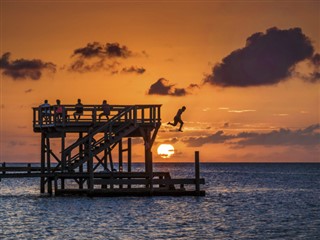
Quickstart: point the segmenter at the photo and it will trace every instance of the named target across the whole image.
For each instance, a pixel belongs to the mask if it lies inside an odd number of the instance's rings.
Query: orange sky
[[[193,151],[200,150],[201,161],[238,162],[268,162],[277,161],[320,162],[319,117],[320,110],[319,63],[315,57],[320,51],[320,3],[316,1],[117,1],[1,1],[1,138],[0,162],[39,161],[40,135],[32,132],[32,107],[37,106],[47,98],[52,105],[58,97],[65,104],[74,104],[79,96],[84,104],[100,104],[104,98],[111,104],[162,104],[162,125],[153,150],[155,156],[157,146],[161,143],[171,143],[177,151],[168,161],[193,161]],[[103,48],[108,44],[118,43],[119,50],[127,50],[128,55],[111,56],[103,52],[89,58],[74,51],[78,49],[87,50],[94,41]],[[183,116],[185,124],[183,133],[177,133],[173,127],[165,125],[182,105],[188,107]],[[161,78],[163,86],[173,85],[167,94],[148,94],[149,88]],[[267,43],[258,45],[258,40],[252,38],[251,45],[254,50],[246,59],[250,43],[246,40],[258,32]],[[240,60],[232,60],[230,66],[244,67],[239,71],[233,67],[227,68],[228,62],[223,60],[228,56],[235,56],[236,50],[242,54]],[[285,66],[285,60],[293,58],[293,52],[300,55],[305,49],[303,43],[313,47],[310,53],[296,58]],[[142,161],[141,144],[134,147],[135,161]],[[28,69],[24,64],[33,63],[34,59],[41,61],[38,69]],[[284,77],[271,78],[272,74],[285,68],[288,74]],[[78,60],[82,60],[88,68],[69,69]],[[304,36],[311,41],[297,44],[290,48],[297,37]],[[288,33],[286,42],[281,44],[273,36]],[[227,77],[218,78],[218,70],[214,72],[212,67],[217,66]],[[230,84],[230,69],[234,70],[235,85]],[[185,91],[180,97],[173,93],[175,88]],[[269,46],[278,46],[277,51],[268,53]],[[260,83],[255,85],[248,82],[251,77]],[[205,76],[211,76],[210,80],[204,85]],[[156,155],[154,161],[165,161]],[[42,76],[34,75],[36,70],[40,71]],[[4,57],[6,52],[10,52],[9,59]],[[311,81],[311,73],[318,77]],[[198,86],[190,88],[190,83]],[[137,70],[144,69],[143,74]],[[278,81],[270,83],[273,78]],[[273,32],[267,30],[274,27]]]

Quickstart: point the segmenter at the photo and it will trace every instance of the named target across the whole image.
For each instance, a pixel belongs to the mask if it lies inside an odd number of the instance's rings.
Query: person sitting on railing
[[[101,106],[101,108],[103,112],[99,114],[99,120],[100,122],[101,118],[103,115],[106,116],[106,117],[109,121],[109,117],[111,109],[110,105],[108,104],[106,100],[103,100],[103,102]]]
[[[46,122],[49,122],[50,118],[50,103],[49,105],[48,100],[44,100],[44,103],[39,106],[39,111],[41,111],[41,117],[40,121],[42,121],[42,117]]]
[[[64,106],[61,105],[61,102],[58,98],[56,101],[57,105],[55,106],[56,120],[57,122],[61,122],[63,118],[63,114],[65,110],[64,111]],[[65,112],[65,118],[68,119],[69,119],[69,114],[68,116]]]
[[[78,99],[78,101],[76,105],[75,106],[75,111],[73,115],[74,115],[74,119],[77,121],[79,120],[81,115],[83,115],[83,104],[81,103],[81,99]]]

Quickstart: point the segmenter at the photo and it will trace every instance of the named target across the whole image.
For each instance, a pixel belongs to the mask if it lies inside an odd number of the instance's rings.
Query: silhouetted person
[[[58,98],[56,101],[57,104],[55,108],[56,117],[56,121],[61,122],[61,121],[63,118],[64,107],[61,104],[61,102]],[[64,116],[67,118],[69,118],[69,116],[67,115]]]
[[[41,111],[41,115],[43,119],[44,118],[46,122],[49,121],[50,117],[50,103],[49,105],[48,100],[44,100],[44,103],[39,106],[39,111]]]
[[[73,115],[74,115],[74,119],[77,121],[79,120],[81,115],[83,115],[83,104],[81,103],[81,99],[79,99],[78,98],[77,103],[75,106],[75,111]]]
[[[184,105],[181,109],[180,108],[174,118],[174,122],[173,123],[169,122],[168,123],[169,125],[176,126],[179,122],[180,124],[179,131],[183,132],[182,131],[182,127],[184,123],[181,118],[182,113],[186,110],[186,108]]]
[[[109,117],[111,109],[110,105],[108,104],[106,100],[103,100],[103,102],[101,106],[101,108],[103,112],[99,114],[99,120],[100,122],[101,118],[103,115],[106,116],[106,117],[109,121]]]

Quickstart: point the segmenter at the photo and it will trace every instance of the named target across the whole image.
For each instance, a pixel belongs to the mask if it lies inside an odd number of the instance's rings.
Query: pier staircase
[[[128,119],[122,121],[123,117],[131,113],[134,109],[134,107],[128,107],[113,117],[108,121],[97,127],[93,129],[85,136],[79,139],[74,143],[67,148],[62,153],[66,160],[67,166],[66,165],[67,170],[72,171],[79,167],[93,157],[106,150],[107,152],[111,151],[112,146],[121,140],[122,138],[127,136],[138,128],[138,123],[136,118]],[[83,151],[79,152],[79,148],[82,146],[84,147]]]

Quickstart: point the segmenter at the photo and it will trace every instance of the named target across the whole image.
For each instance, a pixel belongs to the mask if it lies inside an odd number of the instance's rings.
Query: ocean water
[[[39,179],[3,179],[0,183],[0,239],[131,239],[231,239],[320,239],[320,164],[224,164],[202,163],[201,168],[201,177],[205,177],[206,183],[203,187],[206,191],[206,197],[134,197],[98,198],[80,197],[47,197],[39,194]],[[159,164],[154,165],[155,171],[170,171],[173,177],[194,177],[194,164]],[[136,169],[141,169],[142,165],[136,164]]]

